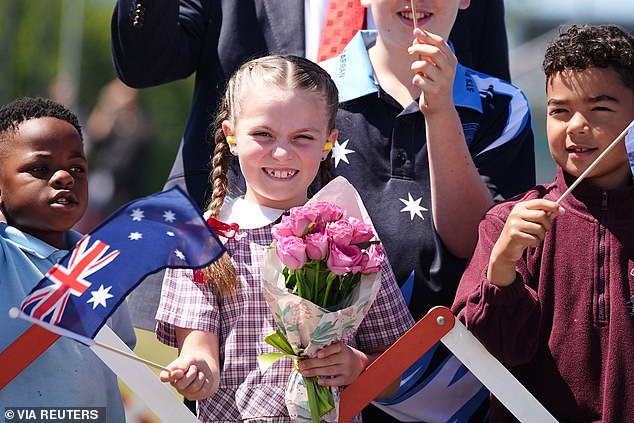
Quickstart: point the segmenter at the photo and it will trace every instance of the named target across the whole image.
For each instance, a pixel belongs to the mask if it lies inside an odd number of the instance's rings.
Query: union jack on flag
[[[132,290],[148,275],[166,267],[197,268],[206,266],[218,259],[225,251],[223,245],[204,220],[197,207],[181,189],[177,187],[157,194],[131,202],[117,211],[92,232],[84,236],[72,250],[57,264],[53,266],[22,302],[19,313],[20,317],[43,326],[49,330],[78,340],[88,345],[93,344],[93,338],[109,317]]]

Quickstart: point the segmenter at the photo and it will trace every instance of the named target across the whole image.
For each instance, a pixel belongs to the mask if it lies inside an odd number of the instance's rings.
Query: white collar
[[[266,226],[277,220],[286,210],[282,210],[266,207],[249,201],[242,198],[235,199],[224,203],[219,214],[218,219],[226,223],[237,223],[240,229],[254,229]]]

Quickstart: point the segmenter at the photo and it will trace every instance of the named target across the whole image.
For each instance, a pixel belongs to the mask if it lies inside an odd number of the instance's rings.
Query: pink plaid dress
[[[171,346],[178,346],[173,326],[211,332],[219,335],[221,376],[219,390],[209,398],[198,402],[198,418],[203,422],[234,422],[238,421],[261,422],[290,422],[284,400],[284,392],[294,362],[289,358],[285,357],[275,362],[267,372],[262,375],[256,357],[263,353],[278,351],[264,342],[264,338],[277,329],[273,316],[261,292],[259,272],[265,249],[272,243],[271,229],[273,221],[260,220],[261,227],[240,230],[235,238],[227,241],[226,246],[239,278],[239,288],[235,295],[219,298],[205,285],[193,283],[193,271],[186,269],[168,269],[164,279],[160,304],[157,313],[157,336],[160,341]],[[413,321],[390,268],[387,264],[383,270],[381,288],[373,305],[354,336],[343,340],[349,345],[360,350],[393,343],[413,325]],[[255,205],[244,200],[236,200],[230,218],[242,227],[241,216],[254,218],[253,209]],[[236,214],[236,206],[246,209]],[[272,216],[281,215],[282,210]]]

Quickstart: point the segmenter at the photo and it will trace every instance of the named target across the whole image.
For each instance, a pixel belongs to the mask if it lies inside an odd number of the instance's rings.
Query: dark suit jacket
[[[166,187],[181,185],[202,207],[208,184],[210,150],[206,135],[206,131],[213,118],[215,108],[228,78],[239,65],[250,58],[270,53],[304,55],[304,23],[303,0],[118,0],[112,19],[112,51],[117,74],[127,85],[137,88],[154,86],[184,78],[196,73],[195,87],[189,116],[184,135]],[[491,75],[509,79],[507,38],[505,29],[503,0],[473,0],[467,10],[459,12],[451,37],[457,55],[462,64]]]

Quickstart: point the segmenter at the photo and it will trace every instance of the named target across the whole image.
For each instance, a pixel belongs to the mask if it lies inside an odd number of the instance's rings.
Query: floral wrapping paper
[[[360,282],[354,290],[348,305],[338,311],[329,311],[307,300],[288,292],[282,272],[284,266],[278,257],[274,248],[269,248],[265,255],[261,270],[263,295],[273,313],[280,330],[286,337],[292,348],[295,356],[313,358],[318,350],[340,340],[357,329],[369,310],[381,286],[381,272],[363,275]],[[345,178],[339,177],[331,182],[315,195],[307,204],[318,201],[326,201],[339,205],[349,216],[357,218],[371,224],[368,214],[357,192]],[[293,371],[288,381],[285,400],[292,421],[311,421],[311,417],[305,380],[297,371]],[[322,417],[322,421],[337,422],[338,406]],[[338,403],[338,389],[332,388],[336,406]],[[266,371],[266,365],[261,370]]]

